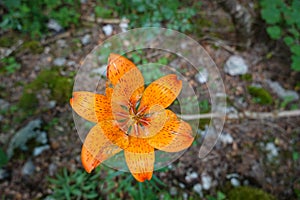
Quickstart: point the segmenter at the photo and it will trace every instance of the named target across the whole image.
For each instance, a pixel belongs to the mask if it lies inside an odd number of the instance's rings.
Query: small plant
[[[244,186],[240,187],[238,187],[231,190],[228,195],[228,199],[233,200],[247,199],[248,200],[275,200],[275,197],[267,193],[262,190],[255,188]]]
[[[4,166],[8,163],[8,158],[6,154],[3,150],[4,149],[0,148],[0,168]]]
[[[49,198],[47,199],[64,199],[68,200],[75,199],[94,199],[99,196],[98,193],[97,188],[98,186],[99,172],[95,172],[97,173],[92,175],[81,170],[77,170],[73,173],[69,173],[66,168],[64,168],[61,174],[57,174],[55,178],[48,178],[49,181],[52,185],[53,193],[47,197]]]
[[[47,32],[46,23],[51,19],[56,20],[61,26],[66,28],[73,24],[77,25],[79,21],[80,14],[79,13],[79,7],[80,3],[79,0],[32,0],[28,1],[16,0],[3,0],[3,12],[2,21],[0,21],[0,27],[5,30],[13,29],[19,31],[23,33],[29,34],[33,37],[40,37],[42,34]]]
[[[292,54],[291,58],[292,60],[291,68],[296,71],[300,71],[300,11],[299,13],[300,7],[300,0],[292,0],[287,2],[283,0],[260,0],[261,10],[261,15],[263,19],[264,19],[268,26],[266,30],[269,35],[272,39],[277,40],[283,38],[284,43],[289,47]]]
[[[16,61],[14,57],[7,57],[3,58],[0,62],[0,66],[3,66],[4,72],[6,72],[8,74],[12,74],[16,72],[16,71],[20,69],[21,65]]]
[[[191,20],[196,14],[197,10],[201,5],[199,2],[192,6],[186,7],[184,5],[181,1],[177,0],[155,0],[151,1],[145,0],[131,0],[127,1],[117,0],[108,1],[98,0],[98,4],[94,11],[98,17],[106,18],[116,13],[120,17],[124,17],[130,20],[129,26],[132,28],[137,27],[160,27],[162,26],[184,32],[185,31],[191,31],[193,27]]]
[[[272,97],[268,91],[262,88],[253,86],[249,86],[248,89],[248,91],[253,98],[253,101],[256,103],[258,103],[262,105],[267,105],[272,104],[273,100],[272,101]]]

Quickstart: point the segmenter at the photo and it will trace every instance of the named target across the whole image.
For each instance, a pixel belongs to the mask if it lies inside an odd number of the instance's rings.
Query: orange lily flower
[[[155,149],[167,152],[177,152],[188,148],[193,142],[192,130],[189,124],[177,118],[176,114],[166,108],[176,99],[180,92],[182,87],[182,83],[175,74],[167,75],[153,82],[145,89],[144,86],[144,79],[140,71],[131,61],[124,57],[116,54],[110,54],[108,61],[107,74],[108,81],[105,95],[82,91],[74,92],[70,102],[74,111],[83,118],[96,124],[90,131],[87,136],[82,147],[81,156],[82,163],[86,171],[89,173],[102,162],[123,150],[126,163],[130,171],[136,180],[143,182],[151,179],[154,170],[155,154]]]

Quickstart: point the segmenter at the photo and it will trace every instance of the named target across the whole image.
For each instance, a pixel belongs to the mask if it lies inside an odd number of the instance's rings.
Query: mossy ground
[[[71,95],[73,83],[73,81],[71,78],[60,75],[59,70],[56,66],[51,69],[49,69],[41,71],[35,80],[25,86],[23,95],[20,99],[18,106],[24,110],[31,110],[35,109],[38,105],[38,102],[37,95],[42,89],[46,89],[50,90],[50,93],[48,97],[49,100],[55,100],[58,104],[62,104],[67,103]]]
[[[233,200],[276,200],[274,199],[276,198],[260,189],[250,187],[246,186],[241,186],[243,187],[238,187],[231,190],[228,195],[228,199]]]
[[[262,105],[269,105],[273,103],[273,100],[271,95],[268,91],[263,88],[253,86],[249,86],[248,89],[249,94],[252,96],[255,103],[258,103]]]
[[[44,50],[43,46],[40,43],[40,42],[33,40],[32,41],[28,41],[23,44],[20,50],[23,51],[23,50],[27,51],[25,50],[29,51],[34,54],[39,54],[43,52]]]

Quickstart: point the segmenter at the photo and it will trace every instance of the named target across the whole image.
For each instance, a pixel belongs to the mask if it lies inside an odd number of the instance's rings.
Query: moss
[[[260,189],[244,186],[240,187],[238,187],[231,190],[228,195],[228,199],[233,200],[239,200],[243,199],[252,200],[275,200],[276,198]]]
[[[21,49],[22,50],[28,50],[32,53],[35,54],[39,54],[43,52],[44,50],[43,46],[37,41],[33,40],[34,41],[29,41],[24,43]]]
[[[48,97],[49,99],[54,100],[59,104],[63,104],[68,102],[69,98],[71,97],[73,82],[71,78],[61,76],[58,70],[58,68],[54,67],[53,69],[49,70],[44,70],[40,72],[36,79],[29,84],[25,86],[23,95],[21,97],[18,105],[24,110],[28,110],[26,111],[32,110],[36,108],[38,104],[38,100],[36,96],[36,93],[43,89],[48,89],[50,90],[50,94]]]
[[[252,81],[252,75],[247,73],[248,74],[243,74],[241,77],[242,80],[249,81],[249,82]]]
[[[38,105],[38,100],[35,94],[25,89],[25,91],[19,101],[18,106],[19,107],[23,109],[25,111],[31,111],[35,109]]]
[[[248,91],[252,97],[254,97],[253,101],[254,100],[257,104],[258,103],[262,105],[267,105],[272,104],[273,100],[272,101],[272,97],[268,91],[262,88],[257,87],[253,86],[249,86],[248,89]]]
[[[0,46],[3,47],[9,48],[14,45],[14,43],[18,42],[17,41],[17,37],[16,37],[12,34],[10,34],[6,36],[2,36],[0,39]]]

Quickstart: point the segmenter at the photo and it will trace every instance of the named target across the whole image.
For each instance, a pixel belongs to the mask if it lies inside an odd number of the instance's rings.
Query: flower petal
[[[164,107],[165,108],[169,106],[176,98],[179,94],[181,90],[182,86],[182,81],[178,80],[176,75],[174,74],[170,74],[159,79],[150,84],[145,90],[144,92],[141,100],[139,109],[144,109],[144,107],[150,108],[151,106],[156,105],[160,105]]]
[[[127,72],[131,69],[136,67],[135,64],[126,58],[122,56],[117,54],[111,53],[108,59],[107,76],[107,77],[110,81],[112,85],[116,85],[120,78]]]
[[[185,149],[189,147],[192,143],[194,139],[192,135],[192,130],[189,124],[181,120],[175,119],[175,114],[170,111],[166,111],[168,116],[169,116],[168,120],[160,132],[154,136],[150,138],[147,138],[147,142],[153,147],[160,150],[168,152],[177,152]]]
[[[114,132],[114,136],[110,135],[112,134],[112,130],[108,130],[111,132],[107,132],[106,126],[105,125],[103,129],[103,124],[100,124],[107,121],[103,121],[93,127],[88,134],[86,138],[82,147],[81,156],[82,163],[86,171],[89,173],[96,167],[104,161],[110,157],[121,151],[123,149],[113,143],[117,143],[110,140],[110,139],[114,139],[116,141],[116,138],[118,134],[122,139],[122,134],[121,136],[119,132]],[[126,139],[124,139],[123,143],[125,143]],[[119,140],[118,144],[121,143]],[[127,141],[128,143],[128,139],[127,137]]]
[[[127,72],[120,78],[118,83],[115,86],[113,90],[112,99],[112,103],[117,105],[118,106],[125,106],[129,108],[129,106],[134,105],[134,107],[139,98],[140,99],[144,90],[144,79],[141,73],[138,68],[133,68]]]
[[[150,180],[152,177],[153,172],[154,168],[154,161],[155,159],[154,148],[149,145],[146,141],[145,139],[142,139],[134,137],[130,137],[130,140],[129,145],[124,151],[124,153],[127,165],[134,178],[140,182],[144,182],[146,180]]]
[[[79,92],[73,92],[73,98],[70,99],[70,104],[75,112],[82,117],[87,120],[95,123],[99,121],[106,120],[114,118],[112,117],[111,104],[109,100],[106,96],[99,94],[92,93],[92,92],[81,91]]]

